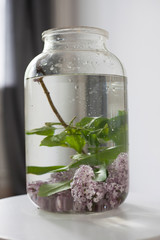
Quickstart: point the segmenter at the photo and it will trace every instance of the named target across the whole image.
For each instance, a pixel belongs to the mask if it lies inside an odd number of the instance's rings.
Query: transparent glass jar
[[[108,33],[104,30],[96,28],[84,27],[74,27],[76,28],[53,29],[46,31],[41,35],[44,42],[44,48],[41,54],[34,58],[28,66],[25,75],[25,115],[26,149],[27,189],[28,195],[36,205],[45,210],[53,212],[97,212],[106,211],[118,207],[126,198],[128,191],[128,138],[127,103],[127,81],[123,67],[118,58],[108,51],[107,46]]]

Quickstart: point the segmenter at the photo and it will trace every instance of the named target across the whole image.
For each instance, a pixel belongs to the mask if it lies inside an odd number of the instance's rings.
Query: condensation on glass
[[[128,134],[127,89],[127,81],[123,66],[117,57],[107,50],[107,45],[108,33],[104,30],[96,28],[84,27],[74,27],[76,28],[52,29],[45,31],[42,35],[44,46],[43,52],[33,59],[27,68],[25,75],[25,120],[26,154],[27,192],[32,201],[39,207],[50,212],[66,212],[70,213],[93,212],[101,212],[116,208],[124,201],[128,193]]]

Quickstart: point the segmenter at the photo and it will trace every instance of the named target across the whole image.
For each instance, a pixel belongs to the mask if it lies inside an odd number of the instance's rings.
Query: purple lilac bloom
[[[128,157],[127,153],[121,153],[113,163],[109,166],[108,171],[108,177],[106,183],[106,196],[105,194],[109,207],[111,209],[118,206],[122,201],[123,201],[122,196],[127,194],[128,190]]]
[[[59,182],[68,181],[66,180],[71,180],[73,178],[75,171],[75,169],[69,169],[71,170],[60,172],[56,172],[52,174],[51,173],[51,177],[50,182],[54,183]]]
[[[103,183],[97,182],[93,180],[94,176],[95,176],[93,170],[90,166],[86,165],[82,165],[75,173],[73,180],[71,184],[71,194],[75,203],[75,209],[78,211],[85,210],[87,207],[89,211],[93,211],[92,210],[93,203],[96,203],[101,200],[104,196],[104,188]]]
[[[120,154],[119,154],[116,160],[109,166],[108,171],[108,179],[113,178],[114,178],[114,182],[122,186],[123,186],[125,192],[129,191],[128,190],[128,177],[129,179],[128,172],[128,154],[126,153],[122,153]]]
[[[28,184],[27,189],[28,192],[31,193],[37,194],[39,189],[42,184],[47,183],[47,182],[42,181],[38,180],[40,181],[36,181]]]
[[[48,181],[38,181],[28,184],[28,192],[31,198],[37,205],[46,210],[55,212],[72,211],[72,210],[80,212],[81,211],[102,211],[105,209],[111,209],[116,207],[123,202],[128,191],[128,157],[127,153],[121,153],[117,158],[108,168],[108,176],[105,182],[98,182],[94,180],[95,175],[93,170],[90,166],[86,165],[81,165],[75,172],[75,168],[68,171],[62,172],[53,173]],[[71,185],[71,189],[54,194],[48,197],[42,197],[38,196],[38,191],[40,186],[45,183],[52,183],[65,181],[73,179]]]
[[[106,181],[107,182],[97,182],[93,180],[94,176],[94,174],[93,170],[90,166],[86,165],[82,165],[75,173],[73,180],[71,184],[71,194],[73,198],[75,203],[75,207],[77,211],[84,210],[85,210],[87,207],[89,211],[92,211],[93,204],[98,202],[105,197],[107,201],[107,205],[109,209],[116,207],[123,201],[122,196],[128,193],[128,155],[125,153],[121,153],[113,163],[109,166],[108,171],[108,177]]]

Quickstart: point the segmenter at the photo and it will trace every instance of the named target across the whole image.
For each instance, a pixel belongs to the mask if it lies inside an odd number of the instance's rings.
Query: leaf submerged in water
[[[70,189],[70,186],[71,180],[69,181],[62,182],[58,183],[48,184],[47,183],[40,186],[38,194],[39,196],[44,197],[52,195],[59,192],[63,192],[62,191]]]

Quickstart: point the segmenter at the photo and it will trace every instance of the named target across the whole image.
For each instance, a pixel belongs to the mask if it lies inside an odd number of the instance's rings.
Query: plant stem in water
[[[40,77],[38,80],[38,81],[41,85],[47,98],[50,105],[53,111],[61,123],[64,128],[67,128],[68,126],[64,120],[62,118],[55,106],[50,96],[50,92],[48,90],[44,82],[43,81],[43,77]]]
[[[41,85],[47,98],[50,105],[54,113],[57,117],[61,123],[64,128],[67,128],[69,126],[63,119],[59,113],[52,100],[50,96],[50,93],[47,88],[43,80],[43,77],[41,77],[38,79],[37,80]],[[38,71],[41,72],[45,75],[43,70],[41,69]],[[82,149],[82,153],[85,154],[87,153]]]

